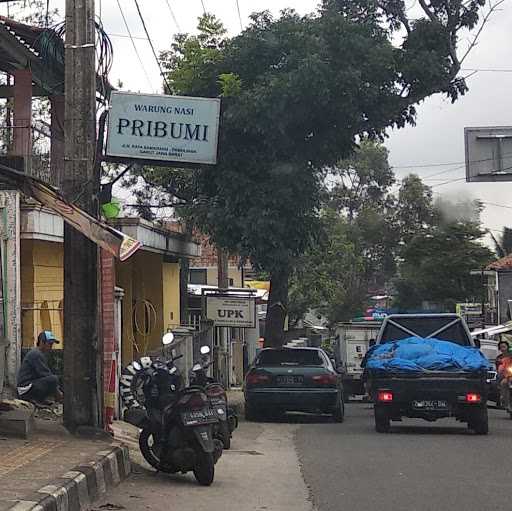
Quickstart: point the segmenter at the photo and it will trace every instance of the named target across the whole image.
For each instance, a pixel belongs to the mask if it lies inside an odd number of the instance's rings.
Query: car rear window
[[[468,335],[461,322],[461,321],[454,322],[455,317],[440,317],[433,316],[431,317],[409,317],[393,318],[393,320],[418,336],[423,337],[428,337],[438,330],[442,329],[446,325],[451,325],[437,334],[436,333],[435,338],[455,343],[461,345],[471,345]],[[388,322],[381,338],[380,343],[385,343],[405,339],[412,336],[411,334]]]
[[[288,350],[270,350],[261,352],[258,359],[257,364],[259,366],[282,366],[286,365],[295,366],[322,366],[324,362],[319,352],[315,350]]]

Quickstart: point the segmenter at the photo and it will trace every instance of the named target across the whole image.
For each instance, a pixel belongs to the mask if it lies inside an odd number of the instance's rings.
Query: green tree
[[[176,185],[176,172],[152,173],[153,181],[178,197],[194,201],[189,211],[194,221],[216,244],[250,258],[256,268],[268,271],[271,278],[266,330],[266,345],[280,345],[288,303],[288,279],[297,259],[314,243],[319,227],[320,194],[325,170],[351,154],[359,137],[383,137],[386,129],[413,123],[416,115],[415,105],[430,94],[445,93],[453,102],[467,90],[464,80],[457,77],[463,59],[457,56],[458,32],[473,29],[478,21],[478,11],[484,0],[440,0],[432,5],[420,1],[424,15],[418,19],[409,19],[405,3],[394,0],[324,0],[315,15],[301,16],[291,10],[285,10],[275,19],[267,12],[253,15],[251,25],[237,37],[229,39],[215,18],[208,16],[202,19],[197,36],[179,36],[170,51],[163,56],[171,92],[188,95],[223,96],[219,161],[215,168],[203,168],[188,174],[186,188],[194,190],[194,198],[186,197]],[[405,35],[399,44],[396,35],[401,29]],[[229,82],[219,78],[230,74]]]
[[[389,198],[389,189],[395,182],[394,174],[388,162],[388,150],[382,145],[369,140],[363,139],[351,157],[340,160],[330,173],[329,178],[335,181],[329,193],[331,206],[341,213],[345,213],[349,220],[353,220],[361,211],[364,205],[370,205],[375,208],[384,208]]]
[[[351,158],[340,161],[330,173],[327,183],[336,183],[325,192],[326,207],[322,211],[322,239],[302,256],[291,279],[289,312],[293,320],[300,319],[308,309],[313,308],[323,313],[332,323],[352,318],[365,307],[371,290],[382,289],[395,275],[397,250],[399,246],[399,231],[395,222],[397,201],[390,191],[395,179],[388,162],[388,152],[382,145],[364,139]]]
[[[453,310],[456,302],[477,299],[481,294],[481,282],[470,274],[472,270],[483,269],[493,258],[492,252],[480,242],[485,232],[481,227],[479,217],[481,206],[478,202],[467,201],[461,210],[455,204],[447,211],[438,204],[436,210],[437,224],[419,232],[411,238],[401,253],[403,260],[399,268],[399,276],[395,282],[398,295],[398,305],[405,309],[421,307],[422,303],[426,301],[436,304],[448,311]],[[465,218],[464,208],[468,212],[472,203],[471,218]],[[452,213],[459,209],[461,216],[455,219]]]
[[[291,278],[290,289],[289,314],[292,325],[302,318],[308,310],[313,309],[324,315],[331,323],[349,319],[360,309],[367,297],[368,286],[367,277],[367,269],[362,251],[358,245],[359,241],[347,219],[341,216],[331,209],[323,211],[322,221],[324,234],[315,246],[309,249],[307,253],[299,259]]]
[[[433,201],[433,197],[431,188],[424,184],[417,175],[411,174],[403,179],[398,194],[398,202],[395,217],[396,226],[399,232],[400,240],[403,245],[407,245],[418,234],[429,230],[435,222],[435,211]]]

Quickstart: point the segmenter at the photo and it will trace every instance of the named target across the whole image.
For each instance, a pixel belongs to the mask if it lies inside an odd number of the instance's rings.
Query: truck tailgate
[[[480,394],[485,401],[487,389],[485,374],[479,373],[446,373],[439,372],[412,376],[408,375],[393,374],[386,376],[382,374],[370,376],[372,392],[383,389],[393,391],[393,401],[400,402],[407,402],[412,400],[425,399],[444,399],[452,402],[457,401],[458,396],[462,396],[472,392]]]

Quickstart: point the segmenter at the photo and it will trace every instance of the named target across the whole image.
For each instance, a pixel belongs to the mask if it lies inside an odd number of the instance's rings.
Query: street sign
[[[122,160],[133,159],[159,162],[163,164],[176,163],[201,164],[216,164],[220,111],[220,99],[159,95],[140,94],[123,92],[112,92],[108,123],[106,156],[110,158]]]
[[[206,295],[206,318],[213,321],[217,327],[256,328],[256,311],[255,298],[251,297],[222,295]]]
[[[464,131],[465,143],[466,182],[487,182],[512,181],[512,127],[466,127]]]

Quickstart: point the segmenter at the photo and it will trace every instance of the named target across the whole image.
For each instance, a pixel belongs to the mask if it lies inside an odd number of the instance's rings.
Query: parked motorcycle
[[[204,388],[209,401],[210,405],[215,412],[219,422],[214,431],[214,437],[222,441],[224,449],[229,450],[231,446],[231,440],[233,431],[238,425],[238,417],[228,405],[227,394],[225,388],[218,382],[207,375],[208,369],[212,363],[209,358],[210,349],[207,345],[200,348],[201,358],[201,362],[194,365],[189,375],[189,381],[193,384]]]
[[[200,485],[211,485],[214,479],[214,466],[222,454],[223,443],[214,437],[214,431],[218,426],[217,415],[211,407],[207,396],[203,388],[195,385],[185,387],[179,371],[174,362],[182,356],[176,356],[168,360],[156,359],[149,364],[146,356],[135,367],[133,362],[121,382],[125,389],[129,387],[129,391],[121,389],[121,395],[127,394],[126,403],[131,403],[130,408],[124,413],[126,421],[142,429],[139,439],[139,446],[146,461],[157,470],[168,473],[185,473],[192,471]],[[170,345],[173,341],[173,334],[166,334],[163,339],[163,345]]]

